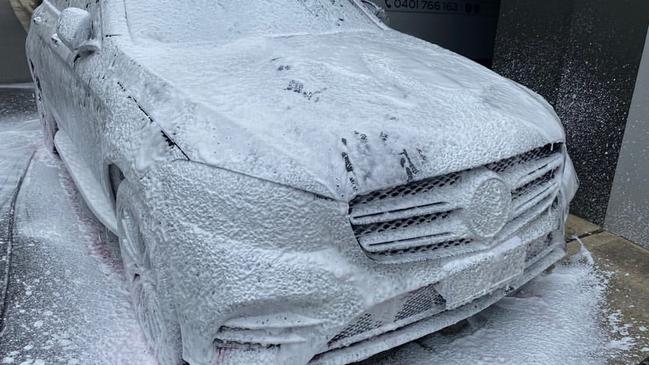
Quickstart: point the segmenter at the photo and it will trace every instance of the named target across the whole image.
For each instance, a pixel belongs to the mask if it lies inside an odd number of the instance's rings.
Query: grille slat
[[[538,161],[538,163],[531,163],[527,165],[523,165],[520,169],[518,169],[500,174],[506,180],[516,182],[512,184],[512,189],[515,190],[533,181],[537,180],[549,172],[558,170],[563,164],[563,160],[562,156],[555,156]]]
[[[459,174],[450,174],[441,177],[437,177],[416,182],[407,185],[403,185],[393,188],[386,189],[370,193],[370,194],[359,196],[350,202],[350,206],[358,206],[391,198],[398,198],[410,195],[415,195],[428,192],[434,189],[455,185],[461,178]]]
[[[412,217],[384,222],[375,223],[364,225],[358,225],[354,227],[354,232],[356,236],[362,236],[374,233],[379,233],[412,226],[417,226],[423,224],[430,223],[439,219],[447,219],[452,212],[442,212]]]
[[[380,212],[366,215],[357,215],[351,216],[352,223],[355,225],[366,225],[374,223],[382,223],[402,219],[407,219],[411,217],[430,214],[443,213],[450,211],[454,209],[450,204],[443,202],[438,202],[431,204],[423,205],[410,208],[388,210],[384,212]]]
[[[470,245],[475,242],[471,239],[463,238],[453,240],[438,242],[434,244],[424,245],[407,248],[390,250],[373,253],[368,253],[370,257],[374,258],[389,257],[406,254],[416,255],[419,254],[435,253],[436,251],[454,249],[455,252],[460,253],[464,251],[462,247]]]
[[[432,221],[431,223],[416,225],[408,227],[396,228],[392,230],[379,233],[379,232],[356,236],[359,242],[367,251],[376,252],[380,250],[385,250],[400,249],[434,244],[451,240],[462,238],[467,230],[457,214],[453,214],[451,217],[441,221]]]
[[[350,220],[355,235],[360,245],[371,258],[381,261],[403,260],[451,256],[477,251],[490,247],[493,243],[476,238],[465,222],[464,210],[469,209],[468,202],[474,193],[471,182],[486,174],[497,175],[511,187],[513,210],[510,222],[547,200],[552,201],[558,192],[560,172],[563,165],[562,144],[550,144],[519,155],[469,170],[453,173],[374,192],[354,198],[350,203]]]
[[[362,226],[355,226],[357,240],[369,251],[374,252],[381,250],[387,250],[400,249],[418,246],[427,245],[443,242],[459,238],[458,234],[467,230],[463,225],[458,212],[452,211],[442,213],[420,216],[416,216],[403,219]]]
[[[444,232],[442,233],[433,234],[427,235],[422,235],[412,238],[407,238],[392,240],[367,243],[368,247],[374,248],[377,246],[384,246],[389,245],[390,247],[397,246],[404,246],[407,248],[412,247],[417,245],[417,242],[427,242],[432,241],[447,242],[452,235],[450,232]]]
[[[513,200],[517,200],[534,193],[535,192],[539,192],[539,190],[542,190],[555,180],[557,172],[558,171],[554,170],[548,172],[544,175],[537,179],[530,182],[523,186],[512,191],[512,196]]]
[[[515,201],[515,206],[513,216],[515,218],[523,214],[531,209],[540,203],[544,201],[552,201],[558,190],[559,186],[556,181],[551,181],[545,186],[539,190],[535,190],[533,195],[528,195],[524,198],[520,198]]]
[[[498,173],[502,173],[507,171],[518,165],[523,165],[533,161],[541,160],[561,151],[560,144],[549,144],[539,148],[535,149],[523,154],[489,164],[487,164],[487,168]]]

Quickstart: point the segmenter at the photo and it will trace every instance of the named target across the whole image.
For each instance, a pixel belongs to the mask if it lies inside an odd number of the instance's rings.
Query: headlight
[[[566,151],[566,158],[564,167],[564,171],[562,184],[562,188],[566,201],[566,205],[570,203],[574,198],[579,186],[579,182],[574,165],[570,157]]]
[[[350,229],[340,229],[350,226],[346,218],[347,204],[318,196],[314,194],[242,174],[197,163],[184,161],[175,161],[155,170],[156,176],[151,178],[151,189],[158,200],[155,205],[157,209],[161,209],[166,221],[184,230],[191,229],[193,234],[208,236],[203,238],[217,242],[230,241],[239,242],[265,249],[283,249],[290,248],[297,251],[312,251],[331,246],[331,242],[339,242],[354,236]]]

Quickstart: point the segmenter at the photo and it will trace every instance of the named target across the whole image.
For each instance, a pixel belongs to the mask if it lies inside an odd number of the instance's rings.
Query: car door
[[[61,11],[70,6],[86,10],[91,14],[93,21],[93,32],[96,39],[101,43],[101,14],[100,5],[95,0],[46,0],[35,16],[34,26],[41,44],[41,49],[31,51],[41,57],[35,69],[43,96],[44,105],[53,116],[60,131],[69,137],[83,163],[83,168],[88,170],[98,181],[102,181],[104,170],[100,136],[101,122],[100,111],[103,110],[101,99],[97,94],[98,83],[93,83],[97,78],[101,65],[100,52],[82,53],[69,49],[58,37],[56,27]]]
[[[28,53],[33,66],[33,72],[42,100],[41,107],[48,116],[43,117],[53,120],[57,124],[56,147],[79,190],[93,212],[109,229],[116,232],[111,194],[107,180],[107,167],[103,151],[103,122],[108,112],[101,96],[105,72],[101,49],[102,35],[101,4],[94,0],[45,0],[34,16],[34,27],[30,32],[28,43]],[[90,30],[93,48],[86,48],[81,52],[70,49],[57,34],[57,23],[67,7],[78,8],[88,12],[91,20]]]
[[[65,0],[44,0],[41,6],[37,8],[33,16],[27,41],[26,49],[33,78],[37,88],[37,97],[42,120],[52,126],[52,135],[46,137],[53,138],[53,133],[63,119],[62,115],[63,111],[61,107],[65,95],[61,91],[69,79],[71,70],[64,61],[70,52],[62,44],[56,35],[56,27],[60,11],[66,6]]]

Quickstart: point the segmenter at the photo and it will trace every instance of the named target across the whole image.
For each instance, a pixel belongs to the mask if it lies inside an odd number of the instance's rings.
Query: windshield
[[[322,33],[371,29],[377,28],[369,17],[350,0],[255,0],[251,1],[231,0],[195,0],[191,1],[165,0],[125,0],[129,27],[133,37],[172,43],[203,42],[208,41],[221,43],[248,36],[261,35],[272,35],[304,33]]]

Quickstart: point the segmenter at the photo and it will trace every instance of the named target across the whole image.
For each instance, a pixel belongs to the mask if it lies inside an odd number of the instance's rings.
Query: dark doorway
[[[488,67],[492,65],[494,45],[498,23],[500,7],[500,0],[446,0],[442,1],[428,0],[372,0],[378,5],[385,9],[388,16],[389,24],[392,28],[439,45],[467,57]]]

